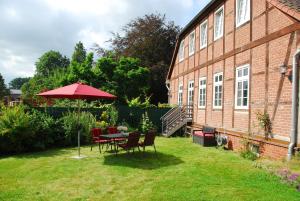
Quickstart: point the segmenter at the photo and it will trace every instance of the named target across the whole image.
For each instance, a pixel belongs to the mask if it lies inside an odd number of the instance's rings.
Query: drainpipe
[[[288,147],[288,151],[287,160],[291,160],[293,153],[295,145],[296,147],[297,139],[297,134],[298,114],[298,94],[299,82],[298,77],[299,69],[300,49],[298,49],[295,54],[293,58],[293,64],[292,91],[292,125],[290,137],[290,143]]]
[[[170,81],[168,80],[166,80],[165,84],[168,91],[168,104],[170,104]]]

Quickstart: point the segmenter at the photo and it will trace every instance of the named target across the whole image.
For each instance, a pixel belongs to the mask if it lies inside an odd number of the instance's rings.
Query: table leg
[[[114,138],[114,144],[115,154],[117,155],[116,140]]]

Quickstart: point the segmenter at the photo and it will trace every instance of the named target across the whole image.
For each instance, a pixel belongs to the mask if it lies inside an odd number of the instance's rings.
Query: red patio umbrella
[[[38,96],[41,96],[47,98],[68,99],[87,99],[91,100],[100,99],[113,99],[117,98],[117,97],[113,95],[95,88],[79,82],[70,85],[59,88],[45,92],[38,94]],[[78,156],[75,158],[82,158],[80,155],[80,129],[78,129]],[[78,124],[79,122],[80,108],[79,101],[78,102]]]

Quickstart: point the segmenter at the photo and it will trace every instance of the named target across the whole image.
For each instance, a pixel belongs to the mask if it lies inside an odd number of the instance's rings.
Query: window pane
[[[242,77],[242,70],[240,68],[238,71],[238,77]]]
[[[222,81],[222,75],[219,75],[219,81]]]
[[[218,76],[215,76],[215,82],[218,82]]]
[[[248,98],[244,98],[243,101],[243,106],[247,106]]]
[[[238,98],[237,101],[237,106],[241,106],[241,98]]]
[[[248,76],[248,68],[244,68],[243,70],[243,74],[244,76]]]

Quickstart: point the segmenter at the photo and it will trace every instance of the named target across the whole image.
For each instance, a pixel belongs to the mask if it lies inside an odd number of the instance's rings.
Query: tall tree
[[[86,57],[86,51],[82,42],[80,40],[75,46],[75,47],[72,57],[72,62],[83,63],[85,61]]]
[[[3,76],[0,74],[0,99],[1,101],[4,97],[5,96],[8,94],[8,90],[7,90]]]
[[[104,90],[112,93],[117,94],[119,101],[125,103],[126,99],[130,99],[138,97],[142,94],[147,93],[148,89],[149,69],[140,65],[139,59],[132,58],[128,57],[121,57],[120,59],[109,57],[103,57],[98,60],[94,69],[93,70],[95,77],[94,86],[99,87]]]
[[[67,68],[70,62],[68,58],[66,56],[62,56],[62,54],[56,51],[51,50],[42,55],[35,64],[36,66],[36,73],[39,75],[45,76],[49,76],[54,70],[65,69]]]
[[[22,85],[25,83],[26,83],[31,79],[29,78],[23,78],[19,77],[14,79],[9,83],[9,88],[12,89],[21,89]]]
[[[130,57],[139,58],[142,66],[146,66],[150,68],[150,89],[149,93],[152,94],[152,103],[167,102],[167,90],[165,84],[166,75],[172,58],[173,51],[176,41],[176,37],[181,29],[172,22],[167,22],[165,15],[155,14],[150,14],[135,19],[123,27],[123,34],[114,33],[111,41],[112,51],[116,53],[117,57],[125,56]],[[106,53],[100,46],[96,52],[102,54]]]

